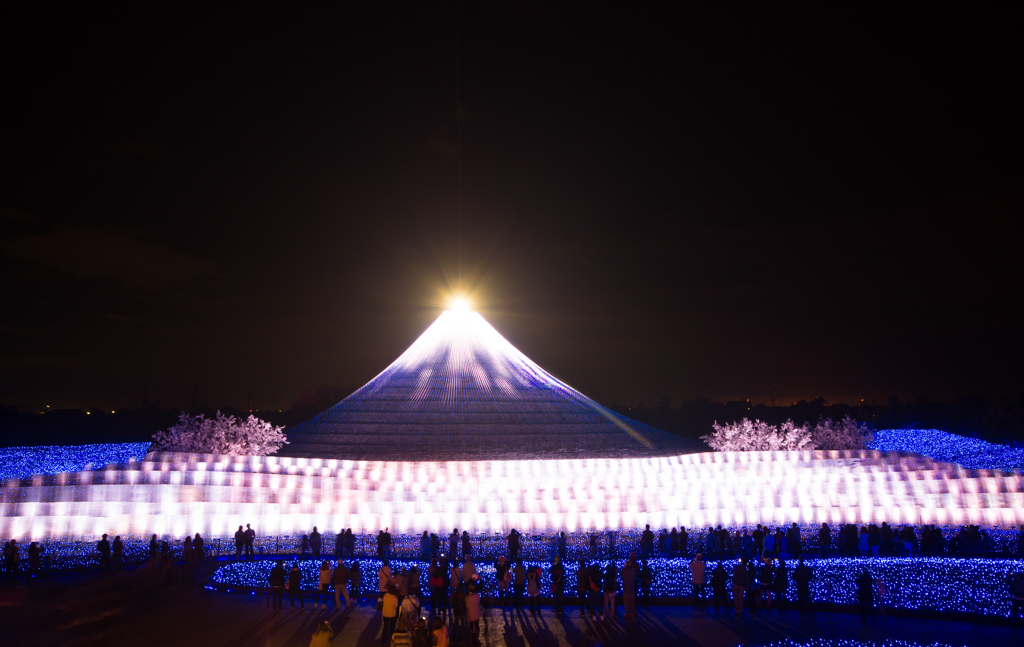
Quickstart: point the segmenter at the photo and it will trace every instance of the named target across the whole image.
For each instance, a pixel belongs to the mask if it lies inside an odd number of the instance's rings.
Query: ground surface
[[[217,592],[195,585],[165,583],[143,569],[104,576],[98,574],[61,576],[51,583],[0,585],[0,643],[7,647],[62,645],[162,645],[277,646],[306,647],[318,620],[330,620],[337,634],[331,645],[379,645],[381,620],[370,603],[357,604],[352,611],[317,613],[307,597],[305,612],[289,609],[275,614],[267,608],[266,596]],[[530,646],[580,645],[588,626],[593,626],[604,645],[675,645],[702,646],[763,645],[789,637],[799,641],[816,637],[874,640],[897,638],[926,644],[936,642],[958,645],[1015,645],[1024,633],[1002,626],[904,618],[880,619],[863,627],[858,615],[818,612],[813,619],[802,619],[795,611],[781,617],[775,612],[737,618],[734,612],[667,606],[640,613],[636,621],[625,621],[620,615],[611,621],[591,623],[578,617],[578,608],[559,619],[546,607],[538,617],[488,608],[482,628],[484,646]]]

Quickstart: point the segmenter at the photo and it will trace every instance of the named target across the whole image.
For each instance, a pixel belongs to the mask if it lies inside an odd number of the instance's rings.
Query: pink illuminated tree
[[[714,432],[701,438],[715,451],[776,451],[816,449],[810,427],[806,424],[797,426],[790,419],[778,427],[758,420],[752,422],[745,417],[742,421],[719,425],[716,421],[713,425]]]
[[[821,450],[847,450],[866,449],[873,438],[867,424],[854,421],[848,415],[838,422],[822,417],[812,431],[814,441]]]
[[[275,426],[252,415],[243,421],[218,411],[215,418],[208,419],[203,415],[192,416],[184,412],[180,414],[178,424],[153,435],[153,449],[160,451],[230,455],[263,456],[275,453],[288,441],[281,426]]]

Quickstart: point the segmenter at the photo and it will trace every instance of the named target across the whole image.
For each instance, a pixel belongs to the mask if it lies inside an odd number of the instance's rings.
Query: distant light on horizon
[[[451,310],[459,312],[467,312],[471,310],[470,304],[468,300],[464,298],[459,297],[454,299],[451,304]]]

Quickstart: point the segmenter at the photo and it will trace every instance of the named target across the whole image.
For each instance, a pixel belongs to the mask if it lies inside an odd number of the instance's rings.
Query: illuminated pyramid
[[[620,458],[662,456],[708,451],[702,444],[649,427],[605,408],[549,374],[510,344],[476,312],[446,311],[394,362],[363,387],[323,413],[286,431],[290,441],[279,454],[286,456],[391,461],[431,461],[578,458]]]

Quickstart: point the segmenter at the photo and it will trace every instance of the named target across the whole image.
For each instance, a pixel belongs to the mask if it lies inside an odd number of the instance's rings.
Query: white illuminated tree
[[[745,417],[742,421],[720,425],[716,421],[713,425],[714,432],[701,438],[715,451],[760,451],[816,449],[811,430],[806,424],[798,426],[789,420],[779,427],[757,420],[752,422]]]
[[[873,438],[867,424],[854,421],[848,415],[838,422],[822,417],[812,431],[814,441],[821,450],[849,450],[866,449]]]
[[[281,426],[275,426],[252,415],[243,421],[218,411],[215,418],[208,419],[203,415],[192,416],[184,412],[180,414],[178,424],[153,435],[154,450],[192,453],[204,453],[228,455],[263,456],[275,453],[288,441]]]

